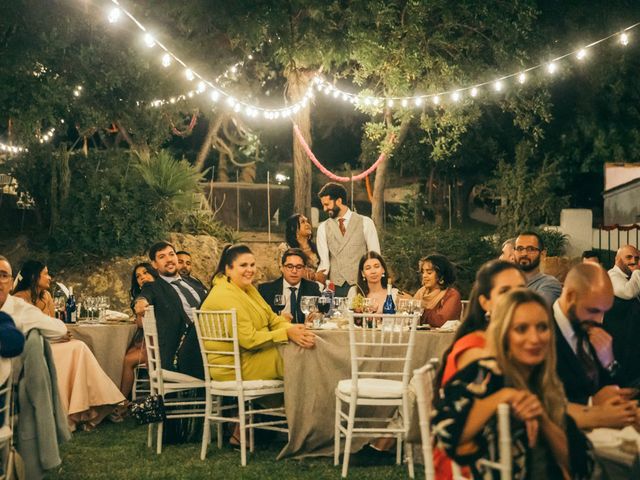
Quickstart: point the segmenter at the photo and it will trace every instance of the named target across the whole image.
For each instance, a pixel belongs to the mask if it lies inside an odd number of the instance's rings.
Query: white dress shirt
[[[283,277],[283,287],[282,292],[285,303],[284,307],[280,313],[291,313],[291,301],[290,303],[291,292],[290,287],[296,288],[295,294],[299,304],[300,298],[300,291],[301,281],[296,285],[289,284]]]
[[[36,307],[32,305],[20,298],[8,295],[3,306],[0,310],[10,315],[19,329],[26,336],[30,330],[35,328],[39,330],[42,336],[48,338],[55,338],[63,336],[67,333],[67,326],[60,320],[49,316]]]
[[[555,301],[553,305],[553,312],[555,320],[563,336],[575,354],[577,355],[578,341],[575,331],[572,326],[570,321],[564,313],[559,305],[559,301]]]
[[[640,295],[640,270],[636,270],[632,272],[631,278],[628,278],[626,274],[617,266],[615,266],[608,271],[613,287],[615,296],[625,300],[630,300]]]
[[[328,220],[321,223],[318,227],[316,238],[316,244],[320,261],[317,271],[323,271],[328,274],[330,270],[330,258],[326,232],[326,223]],[[370,217],[361,215],[363,222],[363,232],[367,247],[367,251],[381,252],[377,231],[375,225]],[[349,208],[343,217],[345,230],[347,228],[353,212]]]

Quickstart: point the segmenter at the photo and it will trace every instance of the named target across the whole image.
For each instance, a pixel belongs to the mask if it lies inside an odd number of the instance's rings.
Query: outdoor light
[[[115,7],[116,8],[111,9],[108,15],[108,19],[109,23],[115,23],[120,19],[121,15],[121,11],[119,8]]]
[[[197,86],[196,91],[199,93],[205,92],[206,86],[204,82],[205,81],[200,81]]]
[[[194,74],[192,70],[188,68],[187,68],[185,72],[185,77],[186,75],[187,80],[192,81],[194,78]]]
[[[276,173],[274,177],[274,178],[278,184],[283,184],[281,183],[285,182],[291,178],[281,173]]]
[[[586,57],[587,53],[586,49],[583,48],[578,51],[576,55],[577,59],[580,60],[584,59]]]
[[[523,71],[522,73],[520,73],[518,77],[518,81],[520,84],[524,84],[526,81],[526,75]]]
[[[503,84],[501,80],[498,80],[494,82],[493,87],[496,92],[499,92],[503,90]]]
[[[475,98],[478,94],[478,89],[475,87],[473,87],[470,93],[471,97]]]
[[[144,42],[146,46],[150,48],[154,47],[156,43],[154,38],[151,34],[147,33],[144,36]]]
[[[453,92],[451,96],[452,101],[457,102],[460,100],[461,96],[459,92],[457,91],[455,92]]]
[[[408,101],[407,99],[403,99],[401,102],[401,106],[403,107],[407,107],[408,105]]]
[[[345,102],[346,101],[349,99],[349,96],[345,93],[342,94],[342,98]]]
[[[236,103],[233,107],[234,112],[239,112],[241,110],[242,106],[238,103]]]
[[[167,53],[165,53],[162,57],[162,66],[164,67],[168,67],[170,66],[172,62],[171,55]]]
[[[620,36],[620,43],[624,46],[628,45],[629,42],[629,38],[627,33],[622,33]]]
[[[440,98],[437,94],[436,96],[434,96],[432,100],[435,105],[438,105],[440,102]]]
[[[387,101],[387,105],[389,108],[393,107],[394,103],[393,99],[388,99]]]
[[[215,89],[211,91],[210,96],[210,97],[213,102],[217,102],[219,100],[220,96],[219,92]]]
[[[549,74],[554,74],[557,70],[557,65],[555,62],[551,62],[547,64],[547,70]]]
[[[423,101],[421,97],[417,97],[414,102],[417,107],[418,105],[418,107],[422,105],[422,101]]]
[[[234,107],[235,106],[237,102],[236,101],[233,97],[228,97],[227,102],[227,103],[230,107]]]
[[[365,105],[369,106],[370,105],[374,102],[373,101],[371,97],[366,97],[364,101]]]

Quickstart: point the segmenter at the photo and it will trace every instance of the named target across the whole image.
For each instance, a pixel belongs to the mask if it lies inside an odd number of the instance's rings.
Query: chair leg
[[[157,454],[161,454],[162,450],[162,446],[163,426],[164,422],[160,422],[157,426],[156,451]]]
[[[220,420],[217,423],[217,445],[220,450],[223,445],[223,424]],[[222,396],[217,396],[216,415],[221,418],[222,414]]]
[[[351,450],[352,436],[354,426],[356,410],[356,399],[351,398],[349,405],[349,412],[348,416],[347,429],[344,452],[343,459],[342,478],[346,478],[348,470],[349,463]]]
[[[201,449],[200,458],[202,460],[206,459],[207,449],[210,442],[211,432],[211,424],[209,418],[211,414],[212,404],[212,397],[206,392],[205,406],[205,410],[203,426],[203,433]]]
[[[147,439],[147,444],[148,448],[151,448],[153,444],[153,424],[150,423],[148,426]]]
[[[407,443],[405,443],[405,452],[408,469],[409,477],[412,479],[416,478],[415,477],[414,463],[413,454],[413,444]]]
[[[254,451],[254,429],[253,427],[249,427],[249,450],[252,454]],[[252,425],[254,420],[254,418],[253,414],[249,414],[249,424]],[[249,405],[250,410],[252,410],[253,406],[250,402]]]
[[[238,404],[239,410],[239,420],[240,432],[241,462],[241,466],[246,466],[246,430],[245,406],[244,401],[239,400]]]
[[[335,418],[334,441],[334,466],[337,466],[339,463],[339,457],[341,442],[341,436],[340,429],[341,419],[340,415],[342,406],[340,399],[336,395],[335,414]]]
[[[401,464],[402,456],[402,436],[401,434],[396,436],[396,465],[400,465]]]

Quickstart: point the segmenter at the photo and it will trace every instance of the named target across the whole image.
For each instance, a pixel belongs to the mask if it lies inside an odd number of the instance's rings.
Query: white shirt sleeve
[[[637,297],[640,293],[640,270],[633,271],[631,278],[627,280],[622,271],[618,271],[614,268],[609,271],[609,272],[613,287],[615,296],[625,300],[629,300]]]
[[[12,317],[17,327],[21,330],[24,335],[27,335],[30,330],[34,328],[38,329],[42,335],[47,338],[57,338],[67,333],[67,326],[60,320],[49,316],[36,307],[19,298],[9,296],[6,301],[2,309]]]
[[[320,262],[317,269],[318,272],[323,271],[328,274],[330,270],[330,266],[329,251],[326,234],[326,220],[318,226],[316,238],[316,245]]]
[[[381,253],[380,245],[376,228],[374,223],[370,217],[362,216],[363,222],[363,231],[365,238],[367,246],[367,251],[374,251],[378,253]]]

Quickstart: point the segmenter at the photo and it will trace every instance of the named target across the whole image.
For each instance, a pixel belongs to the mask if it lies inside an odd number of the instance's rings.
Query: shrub
[[[495,257],[493,245],[483,232],[476,229],[457,229],[447,230],[430,225],[413,226],[403,223],[391,228],[384,233],[383,242],[383,251],[395,279],[395,285],[403,290],[414,293],[420,286],[421,280],[418,272],[418,262],[421,257],[436,252],[444,255],[455,265],[457,278],[456,285],[461,292],[463,298],[467,298],[475,277],[476,272],[483,263]]]

